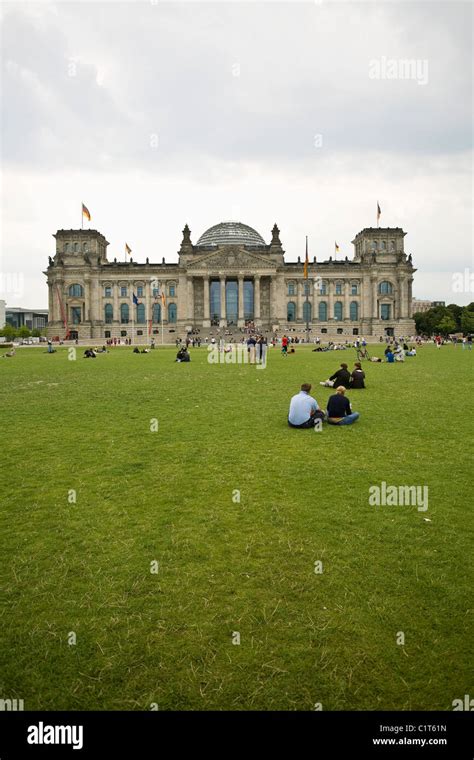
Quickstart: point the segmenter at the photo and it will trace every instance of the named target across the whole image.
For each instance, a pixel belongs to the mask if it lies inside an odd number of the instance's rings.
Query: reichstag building
[[[247,327],[274,334],[292,331],[304,337],[308,325],[311,339],[358,336],[413,335],[416,326],[410,317],[414,269],[411,256],[404,251],[405,232],[400,228],[365,228],[355,236],[353,258],[310,259],[306,279],[304,275],[304,254],[295,261],[286,261],[278,227],[273,227],[269,244],[254,228],[238,222],[223,222],[206,230],[194,245],[188,225],[184,227],[178,263],[160,262],[107,259],[107,239],[97,230],[57,230],[56,251],[46,271],[49,293],[48,337],[88,339],[129,338],[144,342],[163,332],[167,340],[192,330],[200,330],[201,334],[235,332]]]

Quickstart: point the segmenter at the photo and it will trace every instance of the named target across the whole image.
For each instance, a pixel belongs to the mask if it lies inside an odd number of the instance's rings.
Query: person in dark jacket
[[[365,388],[365,374],[361,367],[360,362],[356,362],[354,366],[354,370],[351,374],[351,389],[361,389]]]
[[[344,395],[346,390],[344,386],[338,386],[335,394],[329,397],[327,408],[327,420],[329,424],[338,425],[346,425],[354,423],[359,417],[359,412],[353,412],[348,398]]]
[[[323,382],[320,382],[320,385],[327,387],[331,387],[344,386],[345,388],[349,388],[351,383],[351,376],[348,370],[348,365],[345,363],[341,363],[340,368],[327,380]]]

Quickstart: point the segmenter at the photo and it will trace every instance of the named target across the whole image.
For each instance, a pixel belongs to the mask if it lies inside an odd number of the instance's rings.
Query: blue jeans
[[[358,412],[353,412],[352,414],[348,415],[340,420],[339,422],[331,422],[329,419],[330,424],[339,425],[348,425],[354,423],[359,417],[360,416]]]

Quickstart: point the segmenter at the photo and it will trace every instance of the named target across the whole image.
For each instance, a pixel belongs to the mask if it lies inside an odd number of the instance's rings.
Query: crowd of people
[[[356,361],[351,372],[347,363],[343,362],[335,372],[325,381],[320,381],[321,386],[335,389],[335,393],[329,397],[326,411],[320,408],[315,398],[310,394],[312,386],[306,383],[301,386],[300,392],[291,398],[288,419],[289,427],[300,428],[312,428],[324,422],[334,425],[348,425],[357,421],[360,416],[357,411],[353,411],[349,399],[346,395],[347,390],[358,390],[365,389],[365,373],[362,367],[361,361]],[[399,341],[394,340],[394,345],[388,340],[384,353],[386,363],[404,362],[406,356],[417,356],[417,349],[415,345],[409,346],[404,338]],[[358,338],[352,345],[356,350],[358,359],[366,359],[372,362],[382,363],[382,359],[378,357],[370,357],[367,348],[365,338]],[[318,346],[312,351],[325,350],[332,350],[328,347],[324,349]],[[282,353],[284,349],[282,340]]]

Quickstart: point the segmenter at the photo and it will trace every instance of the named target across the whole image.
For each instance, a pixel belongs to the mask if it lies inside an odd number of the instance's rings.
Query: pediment
[[[251,252],[237,246],[227,246],[214,252],[207,253],[201,256],[197,256],[187,263],[187,270],[234,270],[253,269],[257,270],[264,269],[276,269],[276,264],[269,258],[255,252]]]

